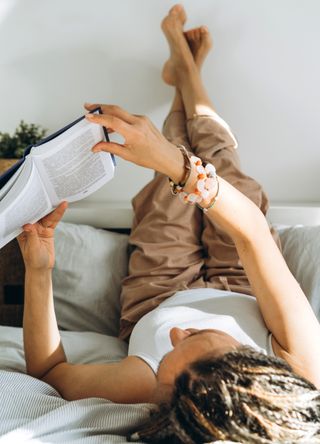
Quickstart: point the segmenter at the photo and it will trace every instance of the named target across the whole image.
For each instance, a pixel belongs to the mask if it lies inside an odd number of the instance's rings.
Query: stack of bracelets
[[[219,182],[215,167],[210,163],[204,164],[201,159],[195,156],[190,157],[188,152],[183,145],[178,145],[178,147],[181,151],[184,157],[185,176],[179,184],[176,184],[169,178],[172,193],[179,196],[184,203],[195,204],[205,213],[214,206],[219,196]],[[184,188],[191,174],[192,167],[194,165],[198,174],[197,177],[196,187],[194,191],[190,193],[185,192]],[[200,203],[212,196],[215,189],[217,191],[207,207],[200,206]]]

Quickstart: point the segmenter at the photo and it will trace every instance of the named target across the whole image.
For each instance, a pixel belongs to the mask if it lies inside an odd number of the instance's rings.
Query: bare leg
[[[170,194],[167,178],[159,174],[133,199],[135,217],[130,238],[130,243],[134,249],[130,259],[129,268],[129,276],[124,280],[121,298],[122,305],[121,324],[121,337],[126,338],[139,318],[155,307],[163,300],[178,290],[195,287],[202,287],[206,285],[203,279],[204,251],[201,243],[202,223],[202,214],[198,208],[190,206],[185,207]],[[171,109],[164,125],[163,131],[166,138],[176,144],[181,144],[191,151],[187,131],[185,110],[180,91],[176,89]],[[202,64],[212,45],[209,33],[204,27],[185,32],[183,38],[192,51],[192,56],[196,62],[197,69],[201,69]],[[167,63],[162,75],[169,80],[171,73],[170,63]],[[180,16],[182,27],[186,16]]]
[[[179,89],[175,88],[175,93],[172,105],[167,117],[165,120],[163,127],[163,132],[167,139],[174,143],[183,145],[189,150],[191,150],[187,134],[186,123],[186,117],[182,97]],[[170,83],[171,69],[171,64],[170,59],[165,65],[162,74],[163,79],[167,79],[167,83],[171,84]],[[183,9],[183,14],[180,18],[183,25],[186,20],[186,16]]]
[[[163,133],[167,139],[171,142],[176,144],[185,146],[187,150],[191,151],[187,132],[186,121],[186,117],[183,103],[180,91],[176,89],[173,101],[171,107],[167,117],[164,122],[163,127]]]
[[[191,150],[188,138],[186,124],[186,118],[184,104],[179,88],[175,88],[175,95],[167,118],[164,125],[164,133],[169,140],[182,144]],[[204,62],[213,45],[211,37],[207,27],[201,25],[201,27],[189,30],[184,32],[184,37],[190,49],[195,65],[200,73]],[[162,76],[165,82],[172,86],[174,82],[175,70],[174,66],[169,59],[165,64],[163,69]],[[182,10],[179,5],[172,8],[171,12],[178,15],[183,26],[186,18],[183,8]],[[166,19],[162,22],[162,27],[166,26]],[[177,114],[171,117],[175,112]],[[179,15],[181,11],[183,15]]]
[[[196,66],[200,73],[205,60],[209,52],[212,47],[212,40],[209,32],[207,27],[203,26],[202,27],[189,30],[184,32],[184,36],[187,42],[190,49]],[[184,111],[184,103],[182,98],[181,93],[178,88],[176,88],[174,97],[172,105],[169,113],[177,111]],[[172,73],[172,68],[169,63],[166,63],[163,70],[163,77],[168,84],[172,84],[174,73],[174,69]]]
[[[213,45],[211,36],[207,27],[202,25],[201,27],[192,29],[185,32],[184,31],[184,35],[187,41],[189,47],[193,56],[194,61],[200,72],[203,66],[204,61],[206,60],[207,56]]]
[[[237,146],[236,140],[227,124],[217,115],[201,79],[200,72],[194,61],[190,48],[184,37],[182,30],[183,7],[178,5],[168,15],[163,21],[162,26],[170,47],[171,56],[164,68],[170,73],[170,82],[180,90],[188,121],[187,127],[190,144],[195,153],[205,161],[214,163],[219,175],[227,180],[254,201],[265,215],[268,207],[268,200],[260,185],[241,171],[239,161],[236,150]],[[204,227],[202,235],[202,241],[207,253],[205,261],[207,285],[219,288],[230,289],[250,294],[251,290],[233,242],[223,231],[204,218]],[[167,80],[169,76],[167,72]]]
[[[182,5],[174,5],[162,22],[161,26],[168,40],[171,53],[171,56],[164,65],[162,75],[164,82],[170,85],[176,86],[176,70],[180,68],[177,65],[177,61],[174,57],[175,49],[167,35],[171,32],[171,27],[178,28],[179,32],[182,36],[180,35],[184,41],[185,48],[189,47],[189,55],[200,73],[204,62],[212,46],[212,40],[208,28],[203,26],[183,32],[183,28],[187,17]]]
[[[180,91],[177,89],[176,88],[174,97],[169,114],[173,112],[183,112],[184,114],[184,106]]]
[[[205,89],[201,80],[199,65],[202,66],[203,60],[203,51],[200,52],[199,60],[197,65],[191,50],[188,41],[183,32],[183,27],[185,20],[185,14],[182,5],[177,5],[170,10],[168,16],[162,21],[162,28],[167,38],[169,45],[171,54],[163,69],[163,78],[166,83],[174,85],[180,90],[187,118],[192,118],[194,114],[203,114],[203,107],[207,107],[209,112],[213,109],[213,105]],[[209,36],[208,30],[205,27],[199,28],[204,36]],[[197,30],[193,30],[189,32],[190,37]],[[211,40],[208,39],[208,51],[210,48]]]

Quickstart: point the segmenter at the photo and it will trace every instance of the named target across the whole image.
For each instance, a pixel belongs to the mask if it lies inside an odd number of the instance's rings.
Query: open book
[[[22,226],[27,223],[34,223],[54,209],[62,201],[72,202],[87,197],[113,178],[115,162],[113,156],[106,152],[94,153],[90,149],[98,142],[108,140],[107,132],[99,125],[91,123],[83,116],[57,132],[25,150],[24,157],[20,160],[9,170],[0,177],[0,249],[6,244],[22,232]],[[92,112],[100,112],[99,108]]]

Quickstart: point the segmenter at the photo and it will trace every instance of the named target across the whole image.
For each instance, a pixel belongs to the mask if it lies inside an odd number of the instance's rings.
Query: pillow
[[[282,245],[283,255],[287,263],[290,270],[297,280],[308,299],[320,323],[320,226],[293,226],[293,227],[278,229]]]
[[[88,226],[60,222],[57,228],[55,237],[56,259],[55,267],[53,271],[53,285],[56,314],[59,327],[66,330],[83,331],[91,331],[108,335],[117,336],[119,329],[121,280],[127,275],[128,250],[128,236],[99,229]],[[283,227],[277,226],[281,241],[283,254],[289,268],[301,286],[320,322],[320,226],[303,226]]]
[[[55,237],[56,260],[53,272],[53,280],[54,302],[58,325],[62,329],[76,331],[88,331],[117,336],[119,331],[120,303],[119,299],[122,279],[127,273],[127,267],[128,257],[127,253],[128,241],[128,236],[99,229],[84,225],[78,225],[62,222],[57,226]]]

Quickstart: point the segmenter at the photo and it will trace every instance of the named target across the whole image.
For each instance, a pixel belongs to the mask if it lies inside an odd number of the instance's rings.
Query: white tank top
[[[258,351],[275,357],[271,342],[271,333],[268,331],[254,297],[228,291],[204,288],[196,289],[180,291],[164,301],[156,308],[141,318],[135,326],[130,337],[128,354],[137,356],[144,360],[152,369],[156,373],[162,357],[173,349],[169,335],[170,329],[174,327],[203,329],[212,328],[226,332],[244,345],[249,345]]]

